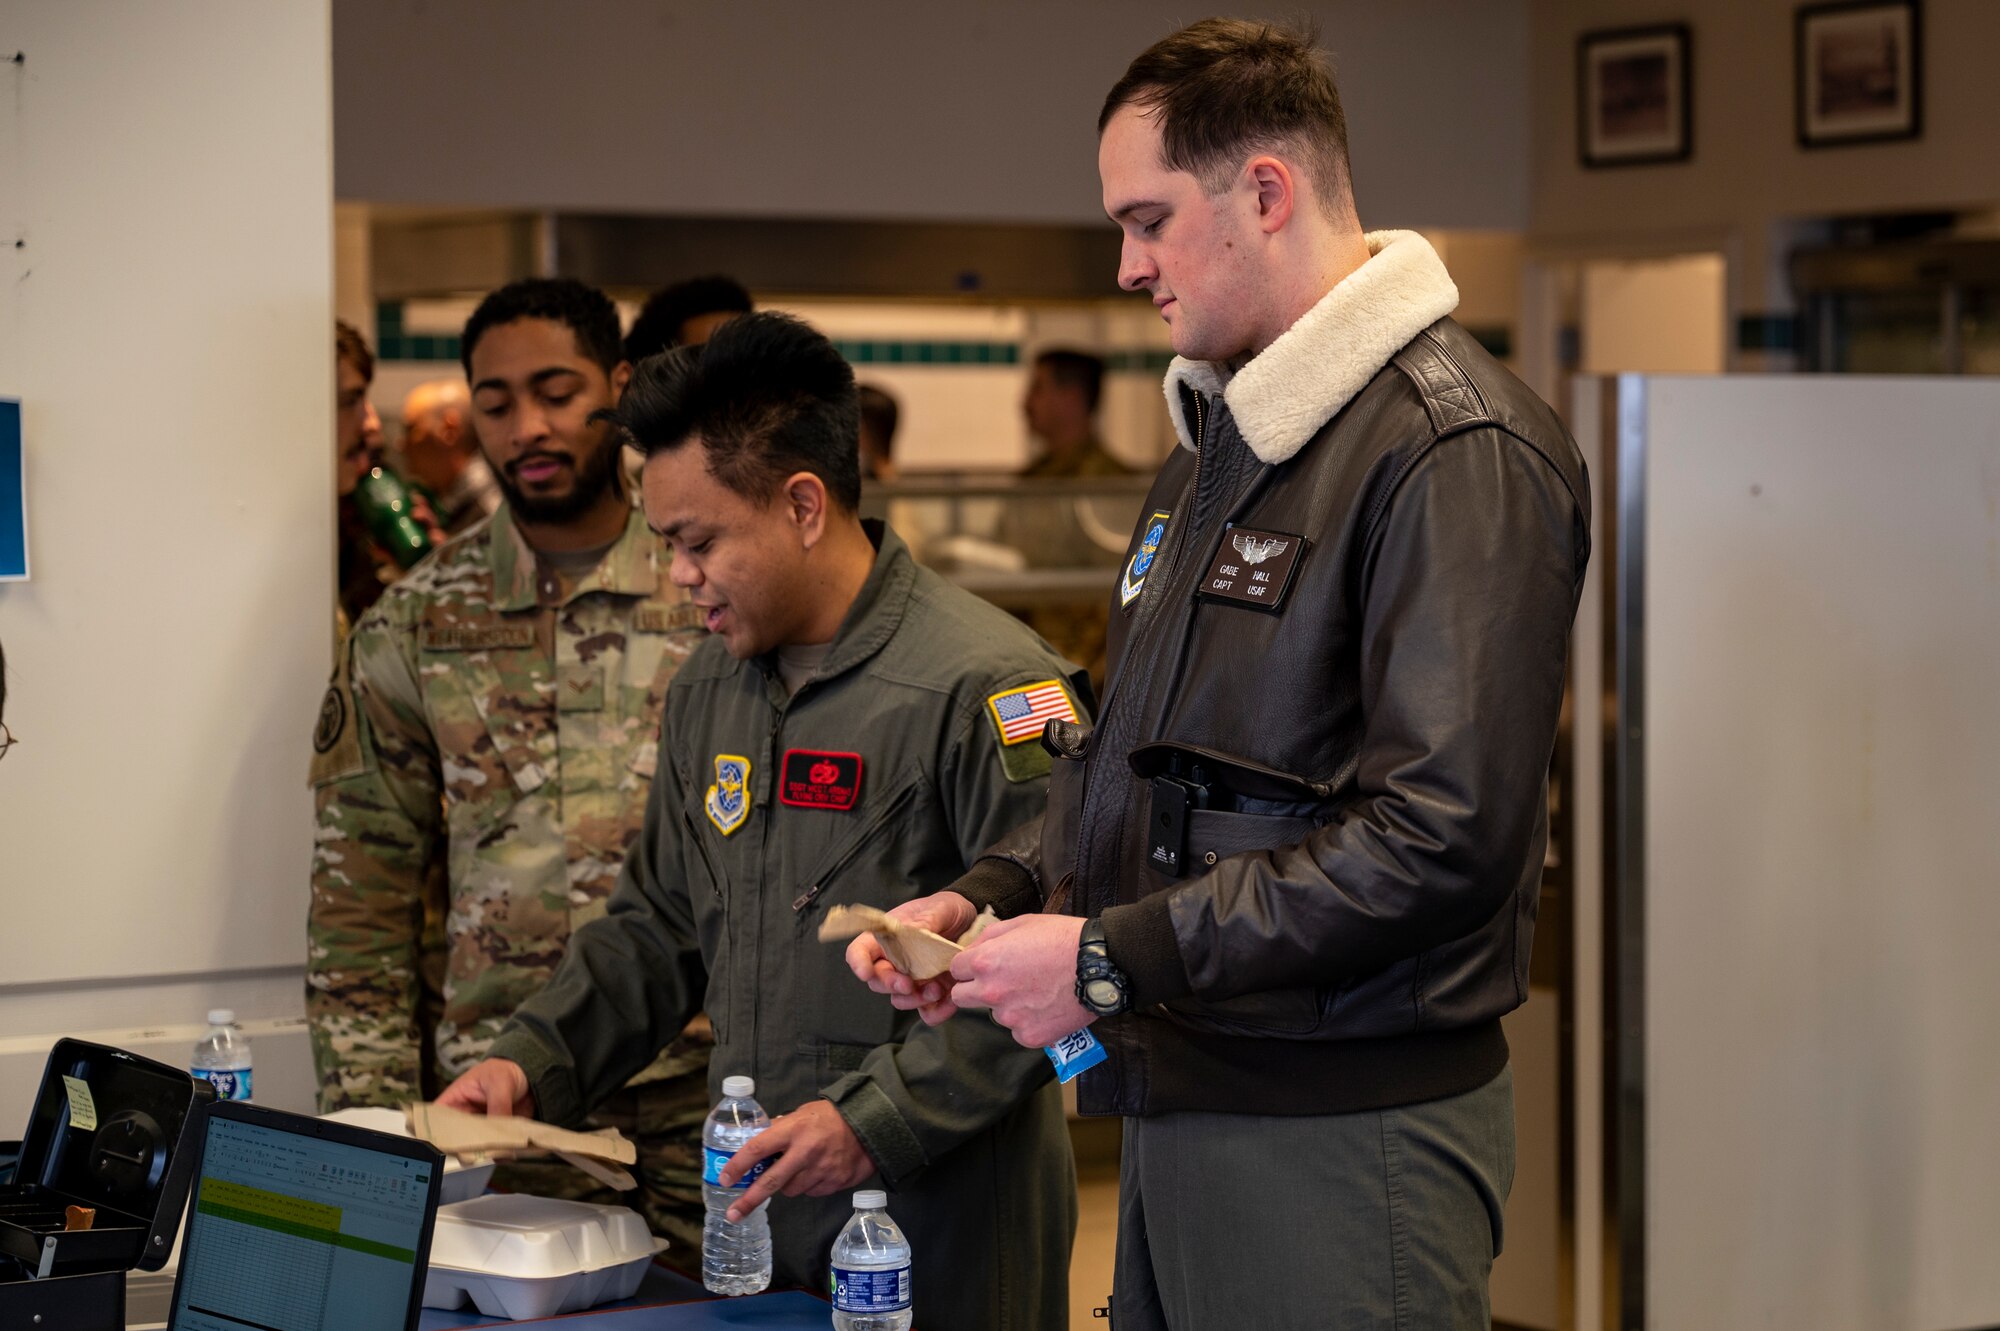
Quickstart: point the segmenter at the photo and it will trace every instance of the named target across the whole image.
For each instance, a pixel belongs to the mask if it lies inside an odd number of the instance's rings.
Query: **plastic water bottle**
[[[214,1009],[206,1015],[210,1027],[194,1047],[190,1069],[193,1076],[212,1082],[218,1100],[250,1101],[253,1093],[253,1065],[250,1039],[236,1026],[234,1011],[227,1009]]]
[[[911,1248],[907,1239],[886,1211],[886,1192],[866,1189],[853,1194],[854,1214],[833,1245],[831,1256],[831,1297],[834,1309],[832,1323],[836,1331],[908,1331],[912,1323]]]
[[[723,1098],[709,1114],[704,1129],[703,1191],[706,1208],[702,1261],[703,1283],[709,1292],[730,1296],[756,1294],[768,1288],[772,1272],[772,1251],[767,1202],[737,1223],[726,1219],[727,1207],[742,1197],[769,1162],[760,1162],[729,1188],[720,1184],[721,1169],[744,1144],[769,1126],[770,1118],[754,1098],[754,1079],[737,1075],[723,1079]]]

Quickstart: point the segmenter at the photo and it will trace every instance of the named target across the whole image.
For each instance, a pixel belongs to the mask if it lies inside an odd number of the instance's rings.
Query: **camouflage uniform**
[[[517,1006],[552,975],[575,928],[603,914],[627,850],[641,829],[668,683],[703,637],[693,607],[665,578],[665,553],[635,510],[619,542],[554,605],[538,602],[536,559],[505,509],[444,546],[383,595],[346,643],[314,736],[317,821],[309,928],[308,1007],[322,1109],[401,1102],[434,1093],[477,1060]],[[658,1230],[699,1247],[699,1129],[706,1110],[707,1036],[690,1032],[674,1043],[604,1108],[602,1119],[640,1137],[643,1209]],[[560,1165],[521,1165],[501,1182],[535,1192],[586,1196],[587,1178]]]

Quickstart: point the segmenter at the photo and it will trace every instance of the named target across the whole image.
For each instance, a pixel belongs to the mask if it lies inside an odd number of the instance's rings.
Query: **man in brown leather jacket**
[[[1120,1328],[1248,1326],[1483,1328],[1514,1158],[1511,1081],[1499,1018],[1523,1001],[1547,825],[1546,777],[1563,689],[1567,641],[1588,553],[1588,492],[1580,455],[1554,415],[1449,318],[1458,293],[1432,249],[1415,233],[1362,231],[1354,206],[1338,95],[1311,38],[1261,24],[1209,19],[1142,53],[1105,102],[1098,147],[1106,210],[1125,232],[1120,284],[1150,293],[1173,333],[1166,397],[1183,446],[1161,471],[1127,555],[1112,608],[1110,684],[1095,729],[1051,724],[1043,738],[1055,761],[1046,815],[993,848],[953,888],[900,909],[950,935],[988,904],[1007,917],[955,961],[956,985],[915,988],[864,938],[848,952],[855,973],[931,1021],[982,1006],[1029,1046],[1086,1026],[1109,1054],[1079,1085],[1083,1112],[1126,1116],[1114,1315]]]

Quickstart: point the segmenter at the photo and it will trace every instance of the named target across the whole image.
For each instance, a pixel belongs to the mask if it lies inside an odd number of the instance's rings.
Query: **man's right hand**
[[[490,1058],[475,1064],[449,1086],[437,1099],[439,1105],[469,1112],[500,1116],[535,1117],[536,1101],[525,1072],[516,1062],[502,1058]]]
[[[958,1010],[949,997],[954,982],[948,973],[919,984],[888,961],[873,933],[865,933],[852,940],[845,954],[852,973],[877,993],[888,995],[896,1009],[917,1011],[926,1024],[935,1026],[950,1018]],[[954,941],[973,923],[977,913],[969,900],[955,891],[946,890],[899,905],[886,912],[891,918],[915,924]]]

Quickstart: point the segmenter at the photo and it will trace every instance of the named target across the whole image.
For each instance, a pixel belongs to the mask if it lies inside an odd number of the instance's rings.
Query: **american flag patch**
[[[991,696],[988,704],[1003,745],[1011,746],[1040,735],[1049,720],[1077,721],[1077,715],[1066,691],[1057,680],[1046,680],[1013,689]]]

